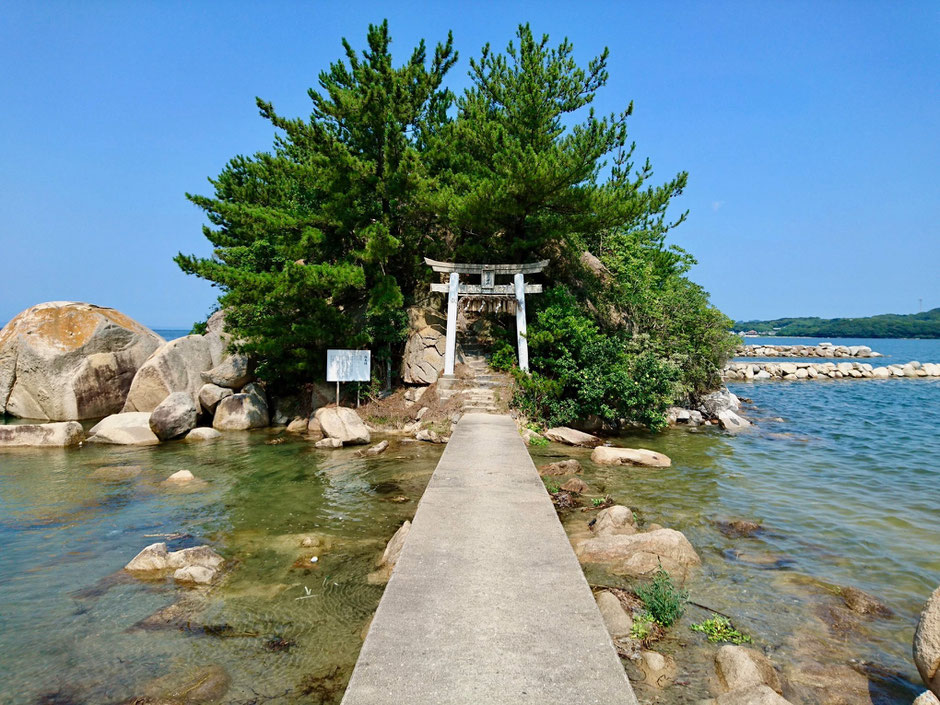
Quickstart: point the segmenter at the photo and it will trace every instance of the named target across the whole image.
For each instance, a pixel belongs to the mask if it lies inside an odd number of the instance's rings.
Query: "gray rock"
[[[556,427],[546,430],[544,436],[552,441],[568,445],[586,447],[595,447],[601,443],[601,439],[593,435],[567,427]]]
[[[214,570],[219,568],[224,563],[224,559],[209,546],[203,545],[167,553],[167,567],[173,569],[196,566],[206,567]]]
[[[257,385],[249,384],[244,388],[242,392],[225,398],[218,404],[213,421],[213,427],[217,430],[245,430],[266,427],[269,423],[268,407],[263,393]]]
[[[701,398],[699,406],[699,410],[706,416],[710,418],[714,418],[718,416],[721,411],[729,410],[736,411],[739,407],[739,403],[736,396],[731,393],[725,386],[720,389],[710,393]],[[793,374],[796,370],[796,366],[793,364]]]
[[[160,440],[169,440],[186,434],[196,426],[198,412],[196,404],[191,396],[185,392],[174,392],[161,402],[150,415],[149,424],[150,428]]]
[[[915,632],[913,644],[913,656],[915,664],[925,684],[934,694],[940,696],[940,588],[937,588],[928,599],[920,616]]]
[[[164,342],[160,336],[116,310],[84,303],[59,301],[40,304],[20,313],[0,330],[0,412],[22,418],[59,421],[98,418],[120,411],[135,374],[150,354]]]
[[[371,434],[354,409],[343,407],[322,407],[315,412],[315,417],[325,437],[341,440],[344,444],[368,444],[371,439]]]
[[[54,446],[58,447],[76,445],[82,442],[85,436],[82,426],[78,421],[67,421],[41,424],[30,424],[0,425],[0,447],[9,446]]]
[[[332,449],[343,448],[343,441],[337,438],[331,438],[327,437],[319,440],[315,443],[315,447],[320,448]]]
[[[633,626],[633,620],[624,609],[619,599],[612,593],[608,591],[599,591],[594,597],[608,632],[613,639],[619,639],[629,637]]]
[[[370,583],[380,583],[387,582],[399,558],[411,527],[411,522],[406,520],[389,541],[381,557],[377,562],[378,570],[367,576]]]
[[[88,442],[124,445],[150,445],[159,443],[159,439],[150,428],[150,412],[131,412],[114,414],[103,419],[89,430]]]
[[[190,442],[197,442],[213,440],[220,438],[222,434],[218,431],[212,428],[204,427],[199,427],[191,430],[184,438],[185,441]]]
[[[140,411],[152,411],[168,396],[174,392],[187,392],[194,400],[198,400],[198,393],[203,384],[201,373],[212,367],[212,359],[207,340],[202,335],[190,335],[166,343],[157,348],[143,364],[137,372],[130,387],[123,410],[127,412]]]
[[[584,481],[577,477],[572,477],[563,484],[560,488],[561,490],[575,494],[586,494],[589,490],[588,486]]]
[[[286,427],[287,432],[305,434],[308,430],[308,421],[306,418],[298,417],[290,422]]]
[[[376,455],[380,454],[384,452],[388,449],[389,445],[389,440],[384,440],[379,443],[371,447],[364,452],[368,455]]]
[[[253,380],[252,366],[248,357],[241,354],[234,354],[225,358],[222,362],[206,372],[201,373],[202,379],[207,383],[231,389],[240,389]]]
[[[660,689],[667,687],[675,680],[678,670],[675,660],[672,656],[664,655],[657,652],[645,650],[641,652],[639,666],[644,675],[644,683]]]
[[[751,426],[751,423],[731,410],[724,410],[718,414],[718,419],[719,425],[722,429],[731,433],[737,433],[746,429]]]
[[[202,409],[210,414],[215,412],[217,406],[221,400],[233,395],[233,390],[213,384],[205,384],[198,390],[198,400]]]
[[[204,336],[209,350],[211,363],[210,367],[213,367],[221,363],[225,357],[226,351],[232,340],[232,336],[224,331],[225,321],[225,313],[223,309],[212,314],[209,318],[207,322],[206,332]]]

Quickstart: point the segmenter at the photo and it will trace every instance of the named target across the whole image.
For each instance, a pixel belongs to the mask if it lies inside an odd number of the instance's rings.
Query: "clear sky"
[[[790,315],[853,316],[888,312],[903,313],[940,306],[940,5],[936,2],[496,2],[104,2],[4,1],[0,10],[0,323],[30,305],[47,300],[81,300],[112,306],[153,327],[186,327],[205,316],[216,296],[207,283],[183,275],[170,260],[178,252],[209,254],[201,212],[184,198],[184,192],[209,193],[206,178],[218,173],[229,157],[269,148],[274,131],[256,112],[255,95],[271,100],[282,115],[309,115],[307,92],[321,69],[340,56],[342,35],[361,48],[367,25],[387,17],[402,59],[421,36],[434,44],[452,28],[461,59],[449,83],[458,92],[465,84],[468,61],[487,41],[502,49],[519,22],[530,21],[535,32],[570,38],[582,61],[610,47],[610,82],[595,104],[602,111],[618,110],[635,100],[631,130],[641,157],[649,156],[662,180],[682,169],[690,172],[689,187],[675,205],[692,213],[673,238],[700,260],[692,275],[733,318],[769,318]]]

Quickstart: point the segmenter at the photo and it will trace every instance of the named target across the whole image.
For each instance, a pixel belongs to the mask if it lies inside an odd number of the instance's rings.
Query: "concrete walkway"
[[[421,500],[403,551],[380,603],[343,700],[343,705],[546,704],[637,704],[577,560],[512,418],[471,412],[462,417]]]

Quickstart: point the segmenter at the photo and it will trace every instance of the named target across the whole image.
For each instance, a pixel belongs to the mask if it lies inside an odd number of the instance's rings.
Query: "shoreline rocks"
[[[555,427],[545,431],[543,435],[548,440],[573,446],[586,447],[592,448],[601,444],[601,439],[593,435],[567,427]]]
[[[318,423],[323,435],[327,438],[339,440],[344,444],[357,445],[368,444],[371,440],[371,435],[368,429],[356,412],[352,409],[347,407],[322,407],[315,412],[314,418]]]
[[[87,442],[104,443],[120,445],[151,445],[159,443],[159,439],[150,428],[150,412],[130,412],[114,414],[103,419],[89,430]]]
[[[196,426],[198,411],[196,404],[190,395],[184,392],[174,392],[161,402],[150,415],[149,422],[150,428],[161,441],[168,440],[185,435]]]
[[[165,541],[149,545],[143,549],[125,565],[124,570],[134,574],[163,573],[173,569],[173,578],[178,582],[201,584],[209,584],[214,579],[224,562],[224,558],[207,545],[199,546],[168,552]]]
[[[936,695],[940,696],[940,588],[937,588],[928,599],[920,616],[914,635],[912,651],[915,664],[925,685]]]
[[[875,367],[868,363],[850,362],[803,362],[730,362],[722,370],[722,378],[727,381],[787,380],[799,381],[815,379],[886,379],[899,377],[908,378],[940,378],[940,364],[914,361],[904,364],[897,364]]]
[[[853,346],[835,345],[826,342],[816,345],[742,345],[736,352],[736,356],[741,357],[804,357],[837,358],[849,357],[862,358],[872,358],[883,357],[882,353],[874,352],[869,346]]]
[[[685,579],[702,563],[700,558],[685,536],[681,532],[666,528],[629,535],[604,535],[584,540],[577,545],[575,551],[580,561],[590,563],[611,563],[614,573],[637,577],[650,576],[661,567],[672,576]]]

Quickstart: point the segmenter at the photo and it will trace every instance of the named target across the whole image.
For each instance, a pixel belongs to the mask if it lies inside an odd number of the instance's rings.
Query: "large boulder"
[[[435,383],[443,372],[446,343],[446,319],[436,312],[427,309],[413,308],[408,311],[411,333],[405,347],[402,362],[402,380],[409,384],[429,385]]]
[[[715,701],[716,705],[790,705],[790,702],[777,693],[770,687],[763,685],[737,690],[719,696]]]
[[[925,684],[936,695],[940,695],[940,588],[937,588],[928,599],[920,616],[915,632],[913,644],[913,656],[915,664]]]
[[[567,427],[556,427],[546,430],[543,435],[551,441],[573,446],[594,447],[601,443],[601,439],[593,435]]]
[[[167,440],[181,436],[185,434],[196,426],[198,411],[196,404],[187,392],[174,392],[159,404],[150,415],[149,424],[151,429],[160,440]]]
[[[715,654],[715,667],[720,693],[726,693],[741,689],[764,685],[768,686],[778,693],[782,692],[780,680],[778,675],[771,662],[761,653],[753,649],[731,644],[722,646]]]
[[[150,412],[131,412],[127,413],[114,414],[105,418],[89,430],[88,442],[105,443],[123,445],[150,445],[159,443],[159,439],[150,428]]]
[[[339,440],[346,444],[368,444],[371,440],[371,435],[368,429],[354,410],[346,407],[322,407],[315,412],[314,418],[318,422],[323,435],[328,438]]]
[[[578,460],[574,459],[566,459],[568,460],[558,461],[542,466],[539,470],[539,474],[543,476],[561,476],[571,474],[579,474],[583,472],[582,466]]]
[[[604,465],[628,465],[665,468],[671,466],[671,459],[663,454],[645,449],[620,448],[605,446],[599,446],[592,451],[591,460],[597,464]]]
[[[203,337],[205,338],[208,348],[211,360],[211,366],[219,365],[224,359],[229,345],[231,341],[232,336],[224,331],[225,321],[225,310],[220,310],[212,314],[207,321],[206,332]]]
[[[733,411],[729,409],[720,412],[717,416],[719,426],[724,430],[733,434],[744,430],[751,426],[751,423]]]
[[[683,578],[688,577],[693,569],[702,564],[699,556],[683,534],[675,530],[662,528],[653,531],[628,535],[604,535],[581,541],[575,549],[581,562],[594,563],[611,563],[613,572],[636,577],[651,576],[661,567],[672,576]]]
[[[151,412],[165,399],[174,392],[186,392],[197,402],[200,388],[204,385],[201,373],[214,367],[207,337],[200,335],[190,335],[166,343],[156,349],[137,371],[129,390],[124,408],[125,412]]]
[[[50,302],[37,305],[18,314],[0,332],[0,412],[19,417],[58,421],[97,418],[120,411],[135,374],[150,354],[164,342],[160,336],[117,310],[78,302]]]
[[[213,422],[213,428],[220,430],[246,430],[265,427],[269,424],[269,415],[267,402],[263,391],[257,384],[249,384],[239,393],[222,399],[217,406]]]
[[[0,447],[17,446],[68,446],[80,444],[85,436],[82,426],[78,421],[67,421],[42,424],[32,424],[0,425]]]
[[[378,568],[375,572],[371,573],[367,578],[369,582],[374,584],[383,583],[388,581],[402,551],[411,528],[411,522],[406,520],[389,541],[382,555],[377,562]]]
[[[220,363],[211,369],[202,373],[202,379],[207,383],[230,389],[239,389],[253,380],[252,366],[248,357],[241,354],[234,354],[227,357]]]

